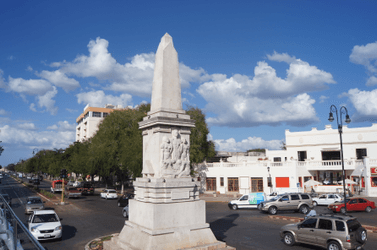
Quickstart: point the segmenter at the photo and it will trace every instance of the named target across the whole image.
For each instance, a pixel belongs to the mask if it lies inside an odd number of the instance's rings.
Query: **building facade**
[[[104,105],[106,106],[102,108],[96,107],[90,107],[89,103],[84,109],[83,113],[76,119],[77,124],[76,129],[76,141],[82,142],[94,136],[97,131],[98,131],[98,127],[102,120],[110,113],[115,110],[120,110],[123,108],[119,105],[115,106],[110,104]]]
[[[318,130],[314,127],[311,131],[295,132],[285,131],[286,143],[286,150],[266,150],[265,156],[232,156],[223,161],[211,163],[207,163],[204,171],[205,179],[205,185],[204,189],[208,192],[233,193],[263,192],[267,193],[284,190],[297,191],[310,191],[312,187],[306,187],[305,182],[311,179],[320,183],[312,188],[318,192],[343,192],[342,179],[342,167],[339,132],[337,128],[333,129],[330,125],[326,125],[325,130]],[[343,126],[343,144],[344,166],[346,179],[346,188],[353,192],[361,195],[377,197],[377,123],[370,127],[356,128],[350,128]]]

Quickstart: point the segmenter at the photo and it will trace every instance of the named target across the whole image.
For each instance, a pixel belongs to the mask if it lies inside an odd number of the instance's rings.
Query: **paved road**
[[[270,219],[268,215],[260,212],[254,209],[240,210],[231,210],[227,207],[227,203],[211,202],[207,202],[207,220],[210,224],[211,228],[217,239],[225,242],[229,245],[234,247],[238,250],[270,250],[274,249],[285,250],[306,250],[313,249],[318,250],[323,248],[300,244],[302,245],[290,247],[284,245],[280,238],[279,233],[282,226],[291,223],[283,220]],[[377,233],[370,233],[368,236],[368,242],[364,250],[375,250],[377,247]],[[288,212],[283,214],[290,216],[304,217],[300,214]],[[376,210],[370,214],[370,217],[375,217]]]
[[[45,205],[55,210],[62,219],[63,229],[63,241],[53,241],[41,242],[44,247],[49,250],[58,250],[62,249],[83,250],[86,243],[95,238],[115,233],[119,233],[123,227],[125,219],[121,216],[121,208],[117,207],[117,200],[108,200],[100,199],[99,195],[93,196],[86,196],[76,200],[68,199],[69,205],[63,206],[48,202]],[[281,241],[279,235],[280,227],[288,223],[285,221],[270,219],[267,214],[261,213],[256,210],[238,210],[234,211],[229,209],[226,203],[216,202],[209,202],[206,207],[207,209],[207,221],[210,225],[217,239],[227,242],[228,245],[233,246],[240,250],[244,249],[251,250],[259,249],[263,250],[277,249],[286,250],[290,249],[295,250],[321,249],[305,245],[290,247],[285,246]],[[24,214],[24,205],[27,196],[34,195],[31,191],[11,178],[7,177],[0,185],[1,193],[8,193],[13,199],[13,209],[22,221],[26,223],[27,218]],[[377,225],[375,216],[377,212],[376,210],[369,214],[363,213],[357,213],[358,220],[369,222],[367,223]],[[377,234],[368,234],[369,238],[365,250],[369,250],[376,249],[377,243]],[[49,188],[49,182],[42,182],[42,188]],[[302,215],[295,213],[285,213],[286,215],[302,217]]]

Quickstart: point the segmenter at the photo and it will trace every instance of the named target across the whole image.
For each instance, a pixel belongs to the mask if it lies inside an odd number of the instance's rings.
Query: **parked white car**
[[[337,194],[323,194],[318,197],[312,198],[314,207],[315,206],[320,205],[328,205],[337,202],[339,202],[344,199],[343,198],[341,195]]]
[[[115,189],[105,189],[105,191],[104,189],[102,193],[101,191],[101,198],[108,199],[117,199],[118,197],[118,195]]]
[[[54,210],[38,210],[33,212],[30,216],[28,220],[28,228],[30,232],[37,240],[41,240],[60,239],[62,238],[62,226],[60,220],[61,220],[55,212]]]

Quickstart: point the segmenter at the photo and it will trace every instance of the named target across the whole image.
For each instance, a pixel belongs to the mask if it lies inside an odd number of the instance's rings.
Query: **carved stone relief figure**
[[[162,155],[161,160],[161,168],[163,177],[184,177],[189,176],[190,172],[189,150],[190,146],[186,139],[182,139],[177,129],[173,129],[172,132],[172,138],[163,137],[163,141],[161,145],[161,151]]]
[[[167,169],[171,160],[172,146],[169,139],[165,136],[163,138],[163,142],[161,146],[162,151],[162,155],[161,159],[162,163],[162,169]]]

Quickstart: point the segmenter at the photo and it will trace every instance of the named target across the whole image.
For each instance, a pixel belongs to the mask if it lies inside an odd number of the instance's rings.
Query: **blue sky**
[[[97,1],[13,1],[0,2],[0,141],[5,150],[0,157],[0,165],[4,166],[32,156],[33,150],[65,148],[75,140],[75,121],[87,104],[101,107],[108,103],[125,106],[135,106],[143,102],[150,102],[155,52],[162,36],[167,32],[171,35],[179,57],[183,105],[197,106],[205,111],[210,129],[210,136],[216,143],[217,150],[240,151],[255,148],[279,149],[286,129],[293,131],[306,131],[316,127],[321,130],[327,125],[330,105],[346,106],[352,120],[348,127],[368,127],[377,119],[377,17],[377,1],[368,0],[360,1],[294,1]]]

